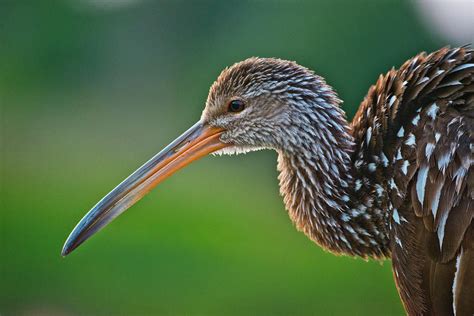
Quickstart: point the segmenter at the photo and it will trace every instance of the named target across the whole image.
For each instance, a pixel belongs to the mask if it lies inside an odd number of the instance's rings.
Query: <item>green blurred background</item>
[[[242,157],[206,158],[180,172],[161,185],[139,203],[67,258],[60,257],[61,247],[69,232],[90,207],[131,172],[199,118],[210,85],[223,67],[250,56],[278,57],[297,61],[324,76],[345,101],[344,108],[351,118],[370,85],[384,72],[422,50],[430,51],[454,42],[435,31],[421,17],[420,8],[411,1],[208,1],[134,1],[130,0],[0,1],[1,202],[0,315],[343,315],[402,315],[403,311],[393,282],[389,261],[382,263],[330,255],[313,244],[291,225],[278,192],[275,152],[258,152]]]

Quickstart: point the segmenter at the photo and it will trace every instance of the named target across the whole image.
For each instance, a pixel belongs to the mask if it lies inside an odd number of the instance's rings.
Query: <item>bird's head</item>
[[[68,238],[61,253],[66,255],[131,206],[159,183],[188,164],[210,153],[237,153],[266,148],[282,151],[291,151],[308,143],[310,139],[323,134],[318,132],[328,128],[327,122],[340,119],[344,116],[336,105],[340,102],[333,90],[325,84],[324,80],[309,70],[290,61],[268,58],[250,58],[224,70],[211,87],[205,108],[199,121],[147,162],[121,183],[93,207],[77,225]]]
[[[325,84],[324,80],[306,68],[299,65],[294,62],[271,58],[249,58],[224,70],[213,84],[210,89],[206,105],[201,117],[201,123],[223,130],[219,140],[228,145],[218,153],[238,153],[261,149],[290,150],[299,144],[288,143],[292,140],[297,142],[300,138],[296,138],[297,130],[310,123],[315,125],[315,117],[321,115],[321,120],[325,121],[324,107],[328,104],[336,105],[340,102],[333,90]]]

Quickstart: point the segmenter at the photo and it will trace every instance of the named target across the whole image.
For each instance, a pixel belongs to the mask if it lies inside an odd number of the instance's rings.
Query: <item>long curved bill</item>
[[[208,154],[230,145],[220,141],[220,136],[223,131],[222,129],[211,127],[198,122],[171,143],[142,166],[122,182],[94,206],[81,220],[73,230],[67,239],[62,250],[62,255],[66,256],[95,233],[129,208],[162,181],[190,163]]]

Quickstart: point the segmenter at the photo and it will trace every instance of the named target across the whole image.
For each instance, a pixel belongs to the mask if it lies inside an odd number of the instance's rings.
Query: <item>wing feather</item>
[[[365,137],[363,126],[371,126],[373,144],[367,144],[371,155],[378,155],[377,150],[382,152],[392,159],[379,178],[384,180],[389,199],[389,212],[397,211],[397,217],[406,221],[391,221],[391,233],[393,270],[399,292],[409,315],[431,314],[444,315],[474,315],[474,104],[474,51],[467,46],[453,49],[444,48],[428,55],[423,53],[409,60],[398,70],[393,69],[379,79],[369,91],[353,121],[353,133],[358,140]]]

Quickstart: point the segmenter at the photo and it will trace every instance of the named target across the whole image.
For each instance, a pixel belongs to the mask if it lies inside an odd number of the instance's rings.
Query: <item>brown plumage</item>
[[[366,145],[365,154],[369,156],[385,152],[388,157],[392,157],[387,168],[378,170],[374,176],[379,183],[394,181],[393,187],[386,198],[392,210],[390,237],[394,276],[407,312],[414,315],[423,314],[449,315],[455,312],[459,315],[472,315],[474,310],[474,173],[471,167],[474,160],[474,60],[472,50],[465,48],[451,49],[445,48],[427,56],[423,53],[408,61],[397,71],[393,70],[378,80],[377,84],[370,89],[353,121],[354,132],[361,139],[369,126],[373,126],[374,119],[381,125],[379,129],[374,128],[372,141]],[[366,115],[371,107],[373,115]]]
[[[370,89],[350,125],[339,105],[340,101],[332,88],[311,71],[293,62],[268,58],[251,58],[225,69],[212,86],[200,121],[139,169],[102,199],[78,224],[66,242],[62,252],[65,256],[138,200],[161,181],[189,163],[211,152],[224,154],[263,149],[277,150],[280,188],[286,208],[297,228],[322,247],[333,253],[380,259],[391,258],[396,284],[407,313],[411,315],[474,315],[474,145],[474,51],[467,47],[453,49],[445,48],[428,55],[422,53],[409,60],[398,70],[393,69],[379,79]]]

